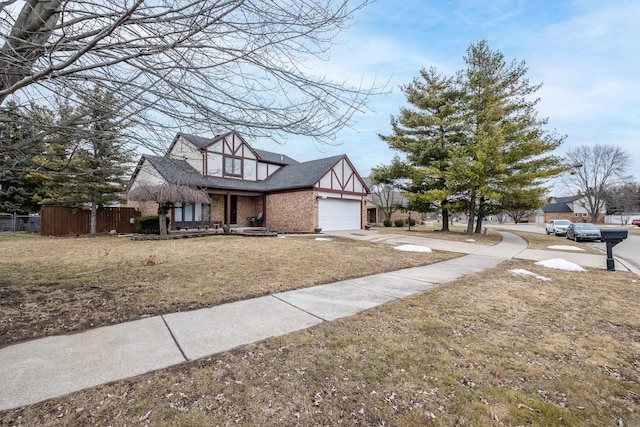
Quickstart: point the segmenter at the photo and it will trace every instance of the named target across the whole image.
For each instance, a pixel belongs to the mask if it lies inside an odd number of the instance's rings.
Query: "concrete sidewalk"
[[[397,244],[408,243],[427,246],[436,249],[464,253],[468,255],[440,263],[286,292],[194,311],[174,313],[91,330],[77,334],[44,338],[13,345],[0,349],[0,410],[23,406],[72,392],[208,356],[271,337],[305,329],[318,324],[354,314],[381,304],[428,290],[440,284],[493,267],[506,260],[526,253],[526,242],[513,233],[503,233],[503,241],[495,246],[490,246],[409,236],[376,234],[364,231],[350,233],[350,237]]]
[[[491,227],[502,234],[503,240],[500,244],[493,246],[481,245],[469,242],[449,241],[402,234],[384,233],[363,230],[338,232],[333,233],[334,235],[375,242],[382,242],[392,244],[412,244],[428,246],[433,249],[466,254],[482,253],[486,255],[506,253],[508,247],[515,254],[511,258],[535,261],[540,261],[561,258],[584,267],[602,269],[607,269],[606,254],[590,254],[580,251],[547,250],[529,249],[519,246],[522,239],[516,235],[504,230],[500,230],[498,226]],[[617,271],[630,271],[640,276],[640,271],[616,256],[615,261],[615,267]],[[571,246],[571,242],[560,242]]]

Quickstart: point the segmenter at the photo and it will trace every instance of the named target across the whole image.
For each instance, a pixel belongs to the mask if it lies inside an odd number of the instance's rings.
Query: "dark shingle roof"
[[[575,196],[556,197],[554,199],[556,203],[567,203],[572,202],[579,199],[583,197],[584,196],[578,195],[573,195]]]
[[[143,159],[148,160],[151,164],[162,176],[165,180],[171,183],[182,184],[192,184],[193,176],[202,176],[189,163],[184,160],[180,160],[166,157],[162,157],[150,155],[143,155]]]
[[[297,163],[285,166],[274,173],[269,179],[262,181],[247,181],[236,179],[203,176],[195,169],[185,161],[162,157],[147,155],[142,157],[148,160],[167,182],[203,187],[261,192],[310,187],[323,177],[344,155],[301,163]]]
[[[202,137],[194,135],[180,133],[180,135],[195,146],[200,149],[204,148],[212,144],[215,140],[216,139],[210,138]]]
[[[258,149],[253,149],[260,158],[260,159],[271,163],[284,164],[293,164],[300,163],[295,160],[285,155],[267,151]]]
[[[542,207],[542,211],[546,213],[569,213],[573,212],[566,203],[549,203]]]
[[[327,158],[289,165],[280,169],[273,174],[269,179],[265,181],[269,186],[268,190],[279,190],[283,189],[307,187],[312,186],[326,174],[344,155],[340,155]]]

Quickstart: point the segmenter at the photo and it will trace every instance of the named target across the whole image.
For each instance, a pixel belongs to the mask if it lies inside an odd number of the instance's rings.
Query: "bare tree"
[[[27,0],[23,2],[10,1],[0,2],[0,32],[5,43],[0,49],[0,106],[12,98],[26,107],[32,102],[43,103],[53,93],[73,93],[76,100],[97,87],[128,101],[121,113],[122,118],[140,126],[135,129],[149,141],[188,126],[191,132],[219,133],[231,128],[253,137],[265,136],[283,138],[287,135],[305,135],[321,142],[331,141],[337,131],[348,123],[354,113],[364,108],[369,96],[376,92],[375,83],[366,88],[330,81],[305,64],[311,59],[325,60],[337,34],[346,28],[354,14],[371,0],[98,0]]]
[[[581,200],[580,204],[590,216],[592,222],[596,223],[600,214],[604,213],[608,188],[632,180],[626,173],[630,165],[630,156],[619,146],[598,144],[590,146],[584,145],[567,152],[567,157],[571,163],[567,165],[568,174],[564,176],[564,183],[570,190],[584,196]]]
[[[167,236],[166,214],[174,207],[175,203],[211,203],[208,193],[204,190],[185,185],[168,183],[160,184],[145,184],[139,184],[130,189],[127,194],[128,199],[134,201],[152,201],[158,203],[158,211],[160,232],[161,236]]]
[[[633,215],[640,211],[640,185],[635,182],[629,182],[608,189],[606,197],[607,209],[608,213],[620,217],[620,223],[625,225],[629,223]]]

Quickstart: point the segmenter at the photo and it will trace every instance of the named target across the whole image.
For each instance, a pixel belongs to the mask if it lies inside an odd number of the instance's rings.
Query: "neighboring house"
[[[171,215],[171,229],[217,224],[242,227],[260,225],[279,232],[313,232],[318,229],[331,230],[362,229],[366,223],[365,210],[368,188],[346,155],[342,155],[301,163],[285,155],[252,148],[236,131],[212,138],[206,138],[178,133],[164,157],[143,155],[130,179],[129,189],[141,184],[159,184],[168,183],[188,185],[206,190],[211,198],[211,205],[197,204],[175,205]],[[143,215],[156,214],[157,204],[149,202],[139,203],[129,201],[127,205],[139,207]]]
[[[389,206],[402,205],[407,203],[407,199],[403,197],[400,191],[396,190],[383,190],[381,186],[372,185],[370,177],[365,177],[363,180],[370,191],[367,200],[367,213],[366,220],[369,225],[381,225],[385,218],[385,211]],[[398,219],[408,220],[408,213],[394,207],[394,211],[390,218],[392,222]],[[413,217],[418,223],[419,214],[414,214]]]
[[[546,205],[542,207],[542,211],[544,212],[545,222],[555,219],[566,219],[574,222],[591,222],[591,217],[584,206],[586,202],[584,196],[580,195],[575,196],[561,197],[552,197]],[[605,207],[596,222],[603,223],[606,209]]]

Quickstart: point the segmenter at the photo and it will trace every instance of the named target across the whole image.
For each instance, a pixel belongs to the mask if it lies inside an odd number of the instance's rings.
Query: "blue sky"
[[[303,138],[293,138],[282,147],[262,140],[254,142],[255,147],[285,153],[301,162],[337,154],[347,154],[362,176],[368,176],[372,167],[389,163],[395,154],[377,135],[391,133],[390,116],[398,114],[400,108],[407,105],[400,87],[419,75],[420,69],[433,66],[446,75],[464,68],[463,58],[469,45],[485,38],[491,49],[501,51],[507,60],[525,61],[529,69],[528,77],[533,84],[540,83],[538,111],[539,118],[549,118],[548,128],[568,137],[558,151],[560,155],[577,146],[592,144],[609,144],[621,146],[634,159],[629,172],[640,180],[640,153],[640,2],[633,0],[592,1],[502,0],[378,0],[357,13],[351,29],[342,34],[327,61],[315,61],[305,64],[315,73],[355,85],[361,82],[388,82],[389,93],[373,99],[369,106],[372,111],[356,115],[351,127],[340,131],[335,146],[317,145]]]

